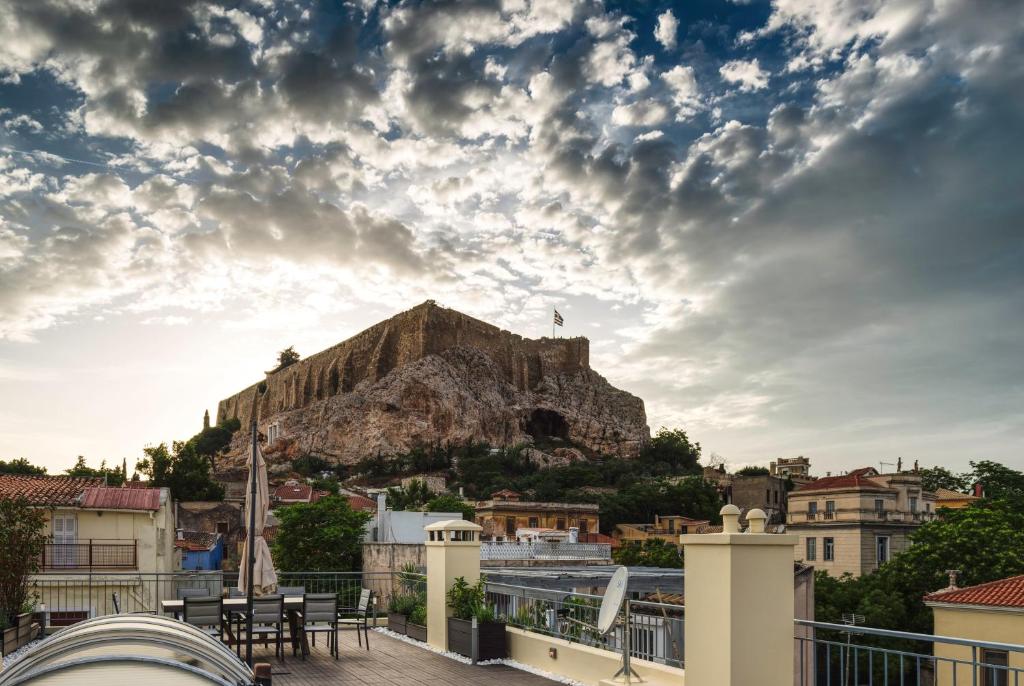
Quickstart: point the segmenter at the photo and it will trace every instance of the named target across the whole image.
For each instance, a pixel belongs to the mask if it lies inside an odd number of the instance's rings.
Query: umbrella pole
[[[256,454],[258,437],[256,420],[254,419],[251,426],[252,437],[249,504],[249,514],[247,544],[248,555],[246,560],[247,570],[247,579],[246,634],[247,638],[246,645],[246,662],[252,667],[252,639],[253,619],[254,575],[255,555],[254,545],[255,539],[255,503],[257,491]]]

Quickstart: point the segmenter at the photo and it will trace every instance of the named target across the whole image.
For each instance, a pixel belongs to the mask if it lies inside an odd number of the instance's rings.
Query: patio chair
[[[206,589],[188,588],[178,588],[176,591],[176,596],[178,600],[183,600],[189,597],[210,597],[211,595]],[[176,619],[181,619],[182,614],[181,611],[175,611],[174,615]]]
[[[276,594],[253,598],[253,626],[251,635],[254,640],[262,637],[265,648],[268,644],[268,639],[272,638],[275,642],[275,656],[284,663],[284,642],[285,620],[284,601],[283,596]],[[241,637],[241,627],[237,636]]]
[[[305,595],[305,586],[278,586],[277,593],[283,596],[301,596]]]
[[[331,654],[338,660],[338,617],[337,598],[334,593],[314,593],[304,595],[301,620],[302,624],[301,629],[306,635],[311,637],[314,646],[316,633],[328,633],[328,646]],[[305,653],[301,656],[305,660]]]
[[[369,650],[368,624],[370,616],[373,599],[373,594],[371,590],[363,588],[361,591],[357,607],[339,607],[338,612],[338,621],[339,625],[355,626],[355,628],[360,647],[362,646],[362,636],[359,634],[361,629],[366,639],[366,649]]]
[[[212,637],[222,640],[224,631],[223,620],[223,599],[219,597],[207,597],[185,596],[184,601],[184,621],[197,627]]]
[[[236,639],[236,653],[241,657],[241,628],[245,618],[245,609],[227,609],[226,614],[229,621],[234,623],[235,627],[234,635]],[[233,586],[228,588],[228,598],[247,598],[247,593]]]

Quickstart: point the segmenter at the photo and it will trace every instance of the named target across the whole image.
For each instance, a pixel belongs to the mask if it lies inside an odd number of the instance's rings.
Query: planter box
[[[407,618],[405,615],[393,613],[388,613],[388,629],[394,632],[405,635],[407,632]]]
[[[16,616],[14,625],[7,629],[3,630],[1,647],[2,649],[2,654],[6,656],[31,642],[38,630],[38,625],[32,624],[32,613],[23,613]]]
[[[427,638],[427,628],[424,626],[417,625],[410,622],[406,626],[406,632],[407,636],[419,641],[426,642]]]
[[[505,622],[485,622],[478,625],[478,654],[477,659],[481,661],[506,658],[508,656],[505,632]],[[448,650],[455,652],[467,657],[472,657],[472,621],[448,618]]]

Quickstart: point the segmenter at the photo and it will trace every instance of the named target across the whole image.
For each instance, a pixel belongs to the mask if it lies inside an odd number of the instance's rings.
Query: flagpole
[[[254,417],[251,429],[252,437],[249,504],[250,508],[248,527],[247,546],[248,554],[246,562],[247,566],[246,613],[247,640],[246,645],[246,663],[252,667],[252,633],[253,627],[254,573],[255,557],[254,542],[255,512],[257,488],[256,477],[257,462],[256,455],[258,435],[257,430],[257,422]]]

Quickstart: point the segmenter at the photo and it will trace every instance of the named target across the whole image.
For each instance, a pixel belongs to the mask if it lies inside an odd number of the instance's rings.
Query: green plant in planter
[[[452,609],[452,616],[457,619],[466,620],[471,620],[475,614],[478,608],[485,605],[485,593],[484,584],[481,579],[475,584],[469,584],[464,577],[457,577],[448,592],[446,597],[448,606]]]
[[[421,626],[426,626],[427,620],[427,609],[425,604],[417,604],[410,613],[408,617],[408,621],[413,624]]]
[[[418,603],[418,598],[412,594],[394,594],[389,601],[389,612],[402,615],[409,616]]]

